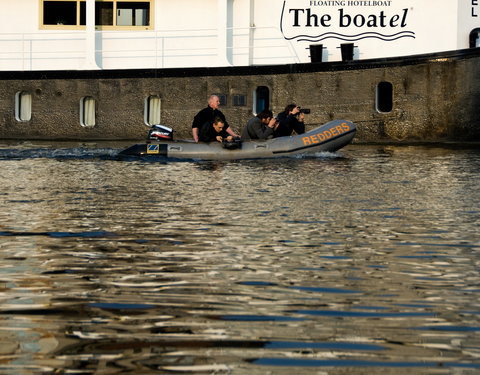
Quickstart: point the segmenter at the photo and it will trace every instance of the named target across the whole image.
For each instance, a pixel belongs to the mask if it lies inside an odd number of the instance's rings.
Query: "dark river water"
[[[112,144],[4,143],[0,145],[0,374],[9,374],[475,374],[480,373],[480,149],[471,148],[351,145],[338,152],[307,158],[227,162],[119,160],[116,155],[122,147]]]

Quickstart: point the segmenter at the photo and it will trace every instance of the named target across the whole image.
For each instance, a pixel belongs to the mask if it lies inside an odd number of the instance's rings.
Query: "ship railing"
[[[50,62],[52,66],[57,64],[51,62],[60,61],[69,66],[72,61],[78,62],[85,59],[85,48],[78,48],[85,45],[85,36],[80,33],[71,32],[67,33],[63,32],[59,33],[45,33],[0,33],[0,70],[24,70],[22,71],[35,70],[36,65],[43,66],[46,62]]]
[[[211,66],[279,64],[301,62],[291,42],[283,38],[279,30],[273,27],[251,28],[228,28],[221,33],[218,29],[135,31],[122,30],[108,31],[96,31],[90,35],[85,30],[71,31],[44,31],[36,33],[0,33],[0,70],[74,70],[95,67],[102,69],[155,68]]]

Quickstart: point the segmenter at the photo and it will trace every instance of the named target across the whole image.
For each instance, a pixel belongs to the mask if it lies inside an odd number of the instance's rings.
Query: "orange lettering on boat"
[[[324,141],[335,136],[340,135],[350,130],[349,124],[345,123],[341,124],[331,128],[330,130],[326,130],[321,133],[314,134],[310,136],[302,138],[304,145],[309,145],[319,143]]]

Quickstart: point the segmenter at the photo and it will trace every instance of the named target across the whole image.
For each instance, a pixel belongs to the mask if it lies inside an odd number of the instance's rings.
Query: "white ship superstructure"
[[[0,0],[0,71],[131,69],[156,69],[186,67],[214,67],[303,63],[313,61],[333,62],[348,59],[366,59],[413,55],[470,48],[480,45],[480,2],[476,0],[227,0],[128,0]]]

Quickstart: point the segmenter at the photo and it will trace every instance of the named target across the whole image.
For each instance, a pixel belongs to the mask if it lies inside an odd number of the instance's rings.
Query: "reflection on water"
[[[479,225],[480,211],[480,154],[479,150],[413,147],[350,146],[336,154],[321,154],[317,158],[230,162],[176,162],[115,159],[117,148],[92,146],[54,148],[32,144],[0,147],[1,202],[0,207],[0,374],[144,374],[189,373],[282,374],[300,373],[322,374],[369,373],[471,374],[480,372]]]

